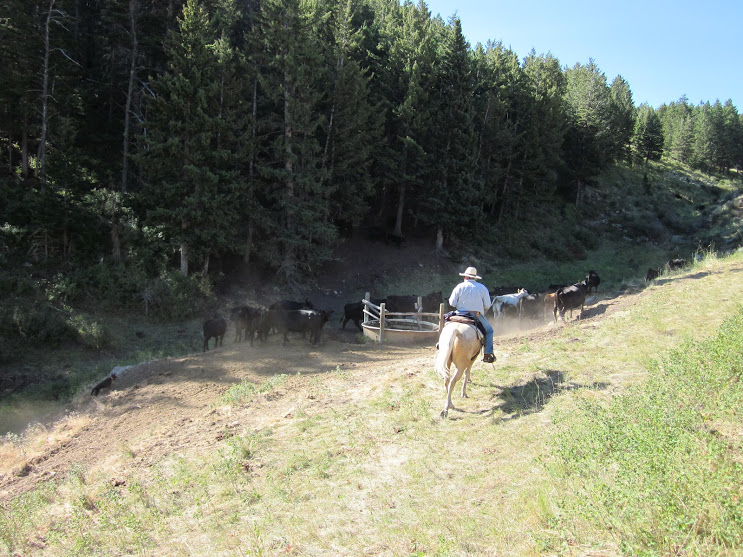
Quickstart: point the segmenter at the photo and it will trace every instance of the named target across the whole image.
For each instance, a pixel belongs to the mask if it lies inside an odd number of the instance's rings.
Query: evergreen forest
[[[433,17],[424,1],[371,0],[3,0],[0,13],[0,264],[6,269],[42,268],[66,297],[85,294],[130,304],[133,294],[155,298],[157,288],[195,290],[215,272],[255,268],[283,285],[295,287],[318,270],[345,236],[379,230],[395,240],[413,234],[430,237],[431,249],[442,252],[467,240],[474,228],[485,236],[517,230],[528,207],[579,207],[598,173],[619,162],[640,167],[663,157],[709,173],[736,174],[743,166],[743,119],[731,101],[691,105],[685,97],[661,106],[635,105],[630,84],[620,75],[608,79],[593,59],[567,67],[550,54],[528,53],[522,57],[499,42],[470,45],[457,18]]]

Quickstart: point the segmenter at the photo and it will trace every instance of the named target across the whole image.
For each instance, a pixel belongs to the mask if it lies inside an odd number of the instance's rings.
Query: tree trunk
[[[254,226],[251,218],[248,223],[248,228],[246,241],[244,254],[243,259],[243,263],[248,266],[250,262],[251,251],[253,240]]]
[[[11,175],[13,174],[13,148],[12,133],[9,128],[8,135],[8,174]]]
[[[180,247],[180,271],[182,275],[187,277],[189,272],[188,267],[188,244],[184,241],[182,241]]]
[[[440,225],[437,230],[436,243],[435,250],[437,254],[439,253],[443,253],[443,246],[444,238],[443,229]]]
[[[248,212],[252,203],[252,190],[254,182],[255,152],[255,143],[257,132],[256,125],[257,107],[258,85],[258,79],[256,74],[253,85],[252,108],[252,116],[250,154],[248,172],[248,178],[249,182],[248,187]],[[250,261],[253,241],[254,225],[252,218],[249,218],[248,225],[248,231],[243,259],[244,264],[248,265]]]
[[[112,256],[112,260],[117,263],[121,262],[122,258],[121,256],[120,237],[117,226],[116,222],[112,222],[111,225]]]
[[[38,177],[42,184],[42,190],[46,178],[45,171],[48,118],[49,90],[49,64],[51,48],[50,47],[50,29],[55,0],[49,0],[49,4],[44,29],[44,53],[42,70],[41,115],[41,126],[38,150]]]
[[[393,234],[397,236],[402,236],[402,230],[401,230],[405,199],[406,186],[401,184],[399,193],[395,225],[394,229]]]
[[[180,246],[180,271],[184,276],[188,277],[189,270],[188,267],[188,246],[187,241],[183,239]],[[182,230],[184,233],[184,236],[188,226],[184,219],[182,222]]]
[[[135,80],[136,82],[136,68],[138,53],[138,42],[136,30],[136,25],[135,14],[138,7],[138,0],[130,0],[129,5],[131,48],[131,56],[127,94],[125,103],[124,116],[123,151],[121,181],[121,191],[126,193],[128,180],[128,157],[130,138],[130,114]]]
[[[27,179],[29,176],[29,160],[28,137],[28,119],[26,115],[24,115],[24,119],[22,132],[21,139],[21,174],[24,179]]]
[[[291,116],[291,104],[292,100],[290,86],[290,80],[288,75],[284,75],[284,154],[285,158],[284,165],[287,175],[285,194],[287,198],[287,202],[284,217],[286,226],[288,231],[292,231],[292,222],[289,209],[292,203],[291,199],[294,197],[294,183],[292,178],[293,166],[293,157],[292,144],[293,132]],[[290,282],[294,273],[294,253],[291,245],[287,242],[284,247],[284,272],[286,281]]]

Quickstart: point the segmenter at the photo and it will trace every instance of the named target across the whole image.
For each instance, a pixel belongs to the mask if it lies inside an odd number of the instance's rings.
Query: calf
[[[588,293],[590,293],[592,288],[597,292],[598,287],[600,283],[600,279],[598,274],[594,270],[590,270],[587,275],[585,279],[588,289]]]
[[[288,331],[305,333],[309,333],[309,342],[314,345],[318,343],[321,337],[322,329],[324,325],[329,319],[335,310],[319,310],[299,309],[297,310],[269,310],[267,317],[268,324],[277,328],[279,333],[283,334],[283,344],[288,343]]]
[[[672,259],[668,261],[665,268],[669,271],[683,268],[687,265],[687,261],[684,259],[675,258],[677,259]]]
[[[556,291],[556,298],[555,305],[553,310],[555,321],[557,321],[557,314],[560,313],[560,317],[564,322],[564,315],[566,310],[570,310],[570,316],[572,319],[572,310],[580,307],[582,313],[588,287],[585,281],[566,287],[560,289]]]
[[[547,311],[553,312],[556,302],[557,295],[555,290],[554,292],[550,292],[545,294],[543,298],[543,320],[547,315]]]
[[[234,342],[241,342],[244,334],[245,340],[249,340],[252,347],[255,333],[259,331],[261,322],[264,317],[265,309],[255,306],[247,305],[245,306],[236,307],[231,310],[230,319],[235,325],[235,338]]]
[[[113,381],[117,378],[116,374],[111,374],[92,388],[91,395],[96,397],[102,389],[110,387]]]
[[[203,335],[204,339],[203,346],[203,352],[207,351],[210,338],[215,338],[215,343],[214,348],[222,345],[223,338],[226,332],[227,326],[227,320],[220,316],[204,321],[203,328]]]

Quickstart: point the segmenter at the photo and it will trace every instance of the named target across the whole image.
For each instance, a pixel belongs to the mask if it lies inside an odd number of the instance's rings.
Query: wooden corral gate
[[[438,313],[423,313],[422,308],[422,296],[418,297],[417,304],[418,312],[387,312],[384,302],[377,306],[370,301],[370,293],[367,292],[363,301],[362,299],[364,317],[363,328],[366,333],[373,330],[379,343],[384,342],[385,338],[393,335],[397,338],[404,337],[406,332],[412,337],[428,334],[432,338],[437,339],[444,325],[444,313],[445,307],[443,303],[440,304]],[[378,334],[376,325],[378,323]]]

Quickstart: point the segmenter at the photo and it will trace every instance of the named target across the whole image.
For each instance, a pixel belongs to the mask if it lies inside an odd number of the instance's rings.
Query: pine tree
[[[612,107],[610,91],[606,84],[606,78],[592,59],[587,65],[578,64],[566,71],[567,85],[566,97],[568,108],[569,122],[565,138],[564,157],[569,173],[568,178],[572,186],[576,205],[580,203],[583,190],[593,177],[613,161],[612,157],[614,150],[613,144]]]
[[[686,97],[681,97],[679,101],[668,105],[662,105],[657,111],[663,127],[664,146],[663,150],[665,155],[672,159],[689,164],[692,158],[693,124],[693,109],[688,103]]]
[[[435,38],[428,9],[423,2],[417,6],[407,1],[397,13],[398,18],[390,18],[387,22],[388,26],[385,30],[390,38],[389,63],[393,69],[395,86],[389,99],[391,105],[391,119],[388,130],[389,145],[393,167],[389,170],[395,178],[393,185],[398,196],[395,201],[393,234],[403,237],[403,218],[408,207],[421,192],[430,161],[425,148],[425,140],[431,134],[430,96],[432,92],[433,68],[435,57]]]
[[[220,58],[214,52],[219,49],[207,13],[197,0],[188,0],[178,21],[178,29],[168,34],[164,51],[169,57],[168,71],[153,80],[152,87],[155,97],[146,108],[145,135],[141,138],[144,152],[137,157],[144,171],[143,182],[139,195],[141,205],[146,211],[146,223],[161,227],[180,250],[180,270],[185,275],[189,275],[189,258],[199,258],[207,269],[210,254],[227,248],[235,219],[235,185],[225,168],[229,154],[220,140],[224,123],[221,117],[223,111],[221,82],[219,78]]]
[[[660,160],[663,152],[664,139],[662,125],[659,117],[655,110],[647,104],[644,104],[639,107],[634,129],[632,140],[632,147],[636,158],[643,161],[645,165],[649,160]]]
[[[516,214],[519,202],[521,180],[519,162],[523,160],[521,149],[524,132],[518,115],[524,101],[523,77],[517,55],[499,43],[489,43],[485,48],[479,47],[475,54],[476,75],[475,94],[475,123],[479,138],[477,153],[477,168],[484,192],[484,210],[495,217],[495,221],[498,225],[503,222],[509,208]]]
[[[463,35],[460,20],[454,19],[447,29],[439,59],[435,91],[431,96],[431,132],[426,142],[427,150],[430,154],[430,170],[427,175],[419,210],[419,217],[422,222],[435,226],[436,232],[436,252],[443,251],[444,233],[456,236],[470,230],[481,221],[483,208],[481,185],[475,175],[475,162],[477,154],[477,138],[475,133],[473,98],[474,85],[468,44]]]
[[[556,178],[556,169],[560,167],[566,117],[564,99],[566,88],[565,77],[560,67],[559,60],[550,54],[537,56],[533,50],[523,61],[523,75],[525,79],[525,90],[529,100],[524,116],[523,161],[525,181],[534,185],[531,194],[541,197],[549,196],[554,190]]]
[[[368,210],[368,202],[373,190],[371,172],[372,154],[381,140],[382,126],[382,110],[370,102],[369,83],[370,79],[355,58],[361,58],[358,52],[361,41],[361,30],[354,27],[353,19],[356,7],[354,0],[346,0],[335,8],[332,20],[332,65],[329,69],[330,83],[330,93],[325,111],[328,115],[324,125],[325,137],[322,159],[326,183],[324,193],[330,206],[331,219],[339,229],[349,230],[353,224],[361,221]]]
[[[261,13],[256,31],[262,46],[259,74],[260,89],[268,105],[260,109],[259,119],[261,156],[258,163],[264,201],[275,213],[274,226],[267,231],[265,250],[279,263],[282,278],[290,285],[296,285],[303,275],[330,256],[336,233],[330,221],[330,205],[323,191],[322,149],[318,137],[318,129],[321,122],[320,104],[326,92],[326,77],[323,45],[319,40],[320,15],[313,4],[296,0],[267,0],[261,3]]]
[[[636,112],[629,83],[621,76],[617,76],[612,83],[610,89],[612,121],[613,137],[613,160],[628,160],[630,153],[630,146],[635,127]]]

